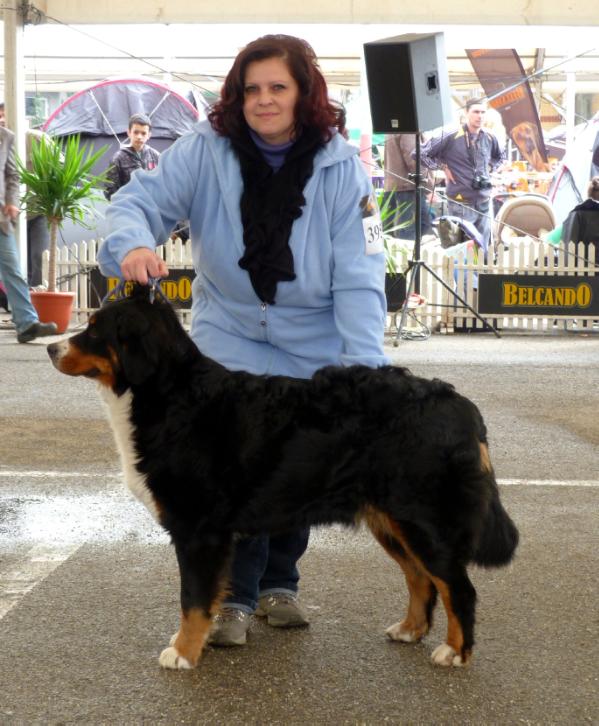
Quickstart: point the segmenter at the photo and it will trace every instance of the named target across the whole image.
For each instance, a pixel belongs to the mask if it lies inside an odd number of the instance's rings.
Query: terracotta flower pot
[[[61,292],[31,291],[30,294],[32,303],[37,312],[40,322],[46,323],[51,322],[57,323],[58,333],[62,334],[67,330],[70,322],[75,293],[73,292]]]

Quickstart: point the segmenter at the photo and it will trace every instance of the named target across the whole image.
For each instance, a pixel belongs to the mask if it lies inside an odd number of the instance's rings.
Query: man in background
[[[19,213],[19,176],[15,161],[14,142],[14,134],[3,125],[0,125],[0,273],[5,291],[5,301],[10,307],[17,332],[18,343],[27,343],[38,337],[57,334],[56,323],[41,323],[32,304],[27,283],[20,271],[16,241],[14,235],[14,225]]]
[[[107,173],[108,181],[104,193],[106,198],[110,200],[113,194],[130,180],[132,174],[136,169],[152,170],[157,166],[160,154],[147,143],[151,135],[151,122],[149,117],[143,114],[134,114],[129,118],[127,134],[129,141],[120,148],[113,156]]]
[[[505,158],[497,139],[493,134],[483,128],[486,111],[486,103],[479,99],[472,99],[467,102],[465,110],[465,123],[456,131],[444,131],[429,140],[423,147],[421,157],[423,164],[432,169],[439,168],[444,171],[447,183],[448,214],[458,217],[467,222],[472,222],[480,233],[484,249],[488,248],[491,233],[490,202],[493,186],[490,176],[491,172],[497,170],[504,162]]]
[[[138,169],[149,170],[156,168],[160,155],[158,151],[148,145],[148,141],[151,135],[151,122],[149,117],[143,114],[134,114],[129,118],[127,134],[129,141],[125,144],[114,154],[107,172],[108,181],[104,192],[106,199],[110,201],[113,194],[130,180],[132,173]],[[184,243],[189,238],[188,222],[179,221],[171,234],[171,240],[180,237]]]
[[[416,159],[411,155],[415,154],[416,138],[415,134],[394,134],[385,136],[384,163],[384,184],[385,198],[390,198],[390,209],[395,210],[390,226],[400,228],[389,232],[393,237],[410,240],[415,240],[415,212],[416,188],[414,177],[416,166]],[[432,231],[431,217],[426,199],[432,188],[431,174],[425,168],[420,170],[424,188],[421,192],[421,235],[428,234]],[[421,133],[421,143],[423,138]]]
[[[27,212],[27,281],[30,288],[43,285],[42,274],[42,262],[43,252],[49,248],[50,237],[47,219],[42,215],[31,215]],[[51,141],[50,137],[41,131],[29,128],[26,132],[26,168],[31,171],[30,163],[32,139],[39,141],[43,138],[47,141]],[[5,110],[4,103],[0,103],[0,126],[6,127]]]

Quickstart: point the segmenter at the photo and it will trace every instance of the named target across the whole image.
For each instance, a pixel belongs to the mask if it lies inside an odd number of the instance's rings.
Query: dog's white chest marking
[[[109,413],[109,418],[121,459],[124,477],[128,487],[133,493],[149,510],[155,519],[159,521],[159,512],[152,494],[147,484],[145,475],[140,473],[136,466],[139,457],[135,450],[133,436],[133,428],[130,417],[132,396],[131,392],[127,391],[120,397],[104,386],[98,385],[101,397],[107,406]]]

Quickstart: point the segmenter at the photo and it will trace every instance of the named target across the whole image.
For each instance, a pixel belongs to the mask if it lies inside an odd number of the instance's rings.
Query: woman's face
[[[299,95],[298,84],[290,73],[287,64],[280,58],[274,57],[264,60],[251,62],[247,65],[245,76],[243,113],[248,126],[266,142],[275,145],[291,141],[295,120],[295,109]]]

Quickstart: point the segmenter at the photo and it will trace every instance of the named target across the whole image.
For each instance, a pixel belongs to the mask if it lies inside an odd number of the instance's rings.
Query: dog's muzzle
[[[58,365],[61,359],[66,353],[68,349],[68,341],[60,341],[47,345],[47,351],[49,356],[54,366],[58,368]]]

